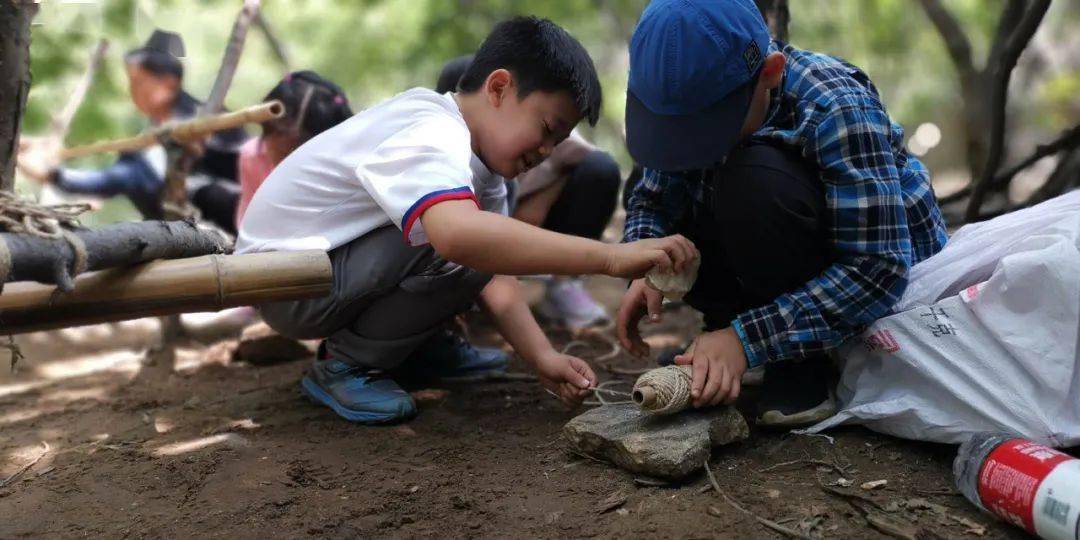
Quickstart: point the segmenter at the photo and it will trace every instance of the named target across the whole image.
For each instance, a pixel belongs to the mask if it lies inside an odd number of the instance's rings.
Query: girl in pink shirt
[[[246,209],[256,191],[277,164],[303,143],[353,115],[347,99],[341,88],[312,71],[291,72],[269,92],[264,101],[280,100],[285,106],[285,116],[262,124],[262,135],[247,142],[240,149],[238,170],[241,194],[237,208],[236,221],[238,230]]]

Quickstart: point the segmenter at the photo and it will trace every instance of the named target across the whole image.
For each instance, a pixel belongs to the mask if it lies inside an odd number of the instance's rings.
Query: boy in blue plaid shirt
[[[904,149],[902,128],[891,122],[876,89],[863,71],[838,59],[770,40],[764,21],[751,0],[654,0],[645,10],[631,40],[631,62],[627,98],[627,142],[632,156],[647,169],[628,202],[624,241],[666,236],[677,231],[691,238],[701,252],[702,267],[686,301],[704,314],[706,329],[675,362],[693,366],[692,394],[695,407],[735,401],[746,369],[765,365],[765,383],[759,403],[760,424],[786,427],[813,423],[834,413],[826,355],[871,322],[887,314],[905,290],[909,267],[941,250],[947,234],[925,167]],[[623,346],[639,356],[649,353],[636,328],[642,316],[659,320],[661,296],[638,279],[631,284],[620,305],[617,330]]]

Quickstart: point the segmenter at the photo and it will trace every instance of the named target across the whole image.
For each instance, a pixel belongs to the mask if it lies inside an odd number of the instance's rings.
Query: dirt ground
[[[418,418],[401,426],[378,427],[354,426],[303,399],[296,388],[307,361],[259,367],[229,359],[234,341],[186,344],[179,351],[177,371],[169,374],[143,363],[145,349],[156,341],[156,321],[146,320],[22,336],[18,340],[26,355],[15,374],[0,377],[0,537],[420,537],[535,537],[770,538],[779,536],[711,490],[703,473],[681,484],[662,486],[568,452],[559,431],[573,415],[531,381],[429,383],[414,388],[422,409]],[[981,514],[953,491],[950,468],[954,448],[903,441],[853,427],[830,433],[836,441],[753,429],[749,441],[715,451],[710,461],[726,497],[750,513],[818,538],[876,538],[889,523],[926,538],[1020,537],[1020,533]],[[662,324],[649,330],[654,345],[678,343],[696,326],[696,315],[683,307],[667,314]],[[624,286],[616,280],[594,277],[589,286],[605,304],[614,307]],[[468,318],[475,342],[501,344],[478,313]],[[612,366],[643,367],[641,362],[622,355],[595,366],[602,379],[624,378],[605,369]],[[854,483],[844,490],[867,499],[844,499],[821,488],[842,478]],[[588,360],[610,349],[602,340],[572,351]],[[865,492],[860,483],[887,479],[884,489]],[[803,462],[763,471],[773,465],[797,460],[820,460],[829,466]],[[571,338],[565,332],[552,331],[553,340],[564,345]],[[751,410],[754,390],[750,388],[739,407]],[[526,369],[517,359],[511,371]]]

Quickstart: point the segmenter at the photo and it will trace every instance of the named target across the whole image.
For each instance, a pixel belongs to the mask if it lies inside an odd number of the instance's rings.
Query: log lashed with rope
[[[83,272],[136,264],[156,259],[172,259],[224,253],[229,249],[229,242],[217,232],[199,228],[191,221],[147,221],[112,224],[96,229],[60,229],[60,234],[48,235],[17,233],[0,233],[0,272],[4,273],[2,283],[27,280],[57,285],[61,291],[68,292],[74,289],[74,277]],[[5,288],[4,297],[9,293]]]

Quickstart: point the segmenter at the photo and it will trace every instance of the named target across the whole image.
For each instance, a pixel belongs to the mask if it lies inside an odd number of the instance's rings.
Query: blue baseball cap
[[[645,9],[630,41],[630,67],[626,105],[627,146],[633,158],[646,167],[667,170],[681,170],[707,168],[723,162],[737,142],[770,41],[766,23],[752,0],[653,0]]]

